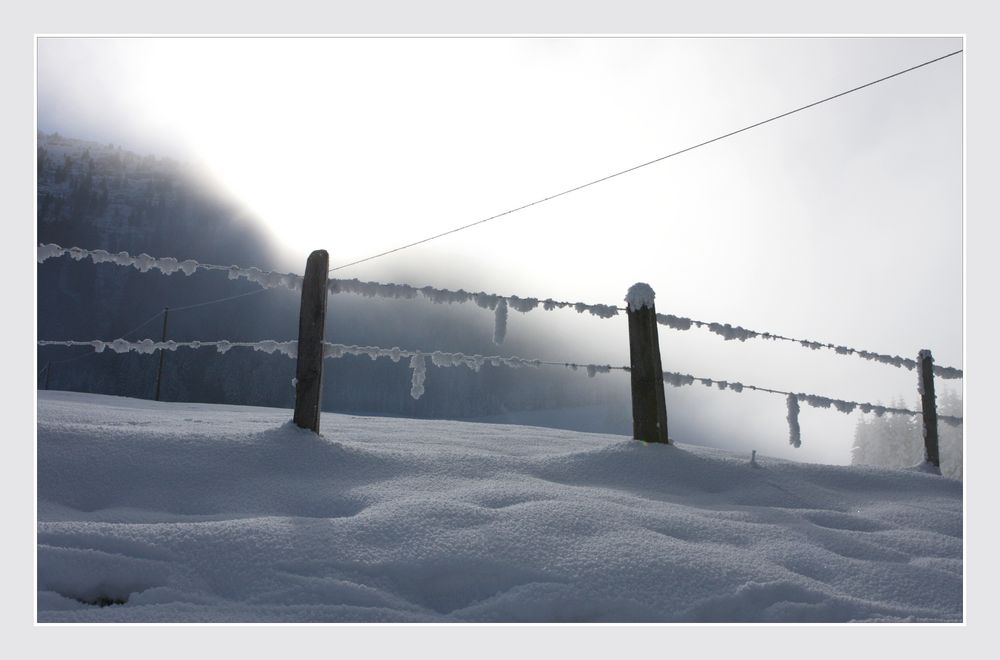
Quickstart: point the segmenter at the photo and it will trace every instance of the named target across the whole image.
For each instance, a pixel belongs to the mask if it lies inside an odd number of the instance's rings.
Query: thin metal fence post
[[[161,391],[161,380],[165,350],[161,349],[159,357],[159,364],[157,374],[155,396],[155,401],[160,401]],[[164,306],[163,313],[163,321],[161,338],[161,342],[165,342],[167,337],[167,325],[169,308]]]

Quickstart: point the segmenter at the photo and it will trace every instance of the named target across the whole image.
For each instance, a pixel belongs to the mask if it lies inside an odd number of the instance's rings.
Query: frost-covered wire
[[[411,299],[423,297],[437,304],[473,302],[486,309],[495,310],[495,328],[504,330],[494,335],[496,343],[501,343],[506,332],[507,310],[500,307],[499,303],[505,300],[510,309],[524,313],[531,311],[540,306],[547,311],[571,307],[580,313],[586,312],[601,318],[613,318],[625,309],[613,305],[560,301],[531,297],[505,296],[486,292],[472,293],[462,290],[449,290],[429,286],[419,287],[397,283],[363,282],[357,279],[330,279],[327,287],[332,294],[344,293],[392,299]],[[917,362],[911,359],[833,344],[793,338],[776,333],[751,330],[727,323],[709,322],[667,314],[656,313],[657,323],[675,330],[685,331],[694,327],[703,328],[728,340],[764,339],[791,342],[813,350],[830,349],[841,355],[853,355],[899,368],[914,369]],[[963,372],[959,369],[934,365],[935,376],[947,379],[963,378]],[[645,284],[645,288],[629,293],[628,301],[635,299],[637,308],[647,299],[652,304],[652,289]]]
[[[372,298],[411,299],[422,297],[436,304],[474,303],[485,309],[496,310],[501,301],[506,302],[507,306],[517,312],[526,313],[540,306],[547,311],[556,309],[571,308],[580,313],[589,313],[600,318],[610,318],[618,315],[620,308],[612,305],[562,301],[549,298],[523,297],[482,292],[468,292],[462,289],[452,290],[430,286],[418,287],[406,284],[372,282],[363,282],[357,279],[329,279],[327,288],[331,294],[348,293]]]
[[[410,367],[416,370],[425,370],[425,361],[412,359],[417,357],[430,358],[435,367],[454,367],[463,366],[477,372],[485,365],[515,368],[547,366],[557,366],[574,370],[585,370],[589,377],[617,370],[631,372],[631,367],[541,360],[510,356],[487,356],[457,352],[425,351],[323,342],[323,357],[335,359],[346,355],[367,356],[371,359],[388,358],[395,362],[407,357],[411,359]],[[297,357],[297,341],[264,340],[255,342],[235,342],[227,340],[178,342],[172,340],[160,342],[149,339],[130,341],[120,338],[108,341],[38,340],[39,346],[87,346],[100,353],[108,349],[116,353],[136,352],[142,354],[150,354],[158,350],[175,351],[180,348],[198,349],[212,347],[223,354],[234,348],[248,348],[270,354],[277,353],[293,358]],[[833,408],[846,415],[856,410],[881,416],[888,414],[922,415],[921,412],[875,404],[841,400],[812,394],[797,393],[674,372],[662,372],[662,381],[675,387],[688,386],[698,382],[706,386],[740,393],[746,390],[758,391],[786,396],[794,396],[797,400],[818,408]],[[959,417],[940,415],[938,419],[954,426],[961,424],[963,420]],[[411,392],[422,391],[425,375],[421,375],[418,383],[414,380]]]
[[[169,308],[172,312],[189,310],[190,309],[197,308],[231,300],[247,297],[271,290],[266,288],[262,288],[230,296],[223,297],[202,302],[184,306]]]
[[[130,341],[121,338],[107,341],[103,340],[80,341],[70,340],[38,340],[38,346],[89,346],[97,353],[103,353],[106,349],[119,354],[133,352],[144,354],[151,354],[159,350],[175,351],[180,348],[196,349],[214,347],[220,353],[225,353],[234,348],[248,348],[270,354],[276,352],[293,358],[297,356],[297,342],[268,340],[253,342],[235,342],[227,340],[178,342],[173,340],[163,341],[155,341],[151,339],[145,339],[138,341]]]
[[[744,342],[748,339],[760,339],[792,342],[813,350],[827,349],[835,351],[838,355],[855,355],[861,358],[909,370],[916,369],[916,360],[854,348],[809,340],[791,338],[775,333],[750,330],[739,326],[733,326],[727,323],[708,322],[667,314],[656,313],[656,319],[659,324],[675,330],[685,331],[693,327],[703,328],[721,336],[725,341],[736,340]],[[963,371],[957,368],[934,365],[934,375],[944,379],[958,379],[963,377]]]
[[[134,256],[124,251],[113,254],[104,250],[91,250],[77,247],[65,248],[55,244],[44,244],[37,247],[37,262],[42,263],[49,259],[67,255],[78,262],[89,257],[94,264],[105,263],[126,267],[132,267],[144,273],[153,270],[158,270],[165,275],[181,272],[189,276],[199,270],[210,271],[225,271],[231,280],[244,279],[257,284],[266,289],[281,287],[300,291],[302,282],[302,275],[263,270],[256,267],[225,266],[201,263],[191,259],[181,261],[173,257],[156,258],[144,253]]]
[[[459,303],[474,302],[480,307],[494,311],[495,317],[494,343],[501,344],[506,336],[508,308],[525,314],[541,305],[546,311],[570,308],[602,318],[613,318],[624,309],[613,305],[563,301],[480,292],[476,293],[425,286],[418,288],[407,284],[364,282],[357,279],[329,279],[328,292],[396,299],[410,299],[421,296],[435,303]],[[255,267],[225,266],[201,263],[190,259],[182,261],[172,257],[155,258],[143,253],[137,256],[122,252],[112,254],[106,251],[77,248],[64,248],[55,244],[44,244],[37,247],[37,259],[40,264],[50,258],[67,255],[76,260],[89,258],[95,263],[110,263],[121,266],[131,266],[145,273],[154,268],[168,275],[178,271],[190,275],[199,270],[227,271],[229,279],[244,279],[259,284],[262,289],[176,308],[172,311],[181,311],[256,294],[268,289],[282,287],[294,290],[301,290],[302,275],[265,271]],[[915,369],[916,363],[913,359],[827,343],[791,338],[776,333],[756,331],[725,323],[709,322],[672,315],[657,313],[657,323],[676,330],[688,330],[692,327],[704,328],[729,340],[745,341],[752,338],[787,341],[815,350],[830,349],[841,355],[855,355],[861,358],[910,370]],[[944,379],[958,379],[963,377],[963,370],[934,364],[934,375]]]
[[[748,390],[768,393],[785,396],[794,396],[799,403],[806,403],[815,408],[833,409],[845,414],[850,414],[856,410],[866,414],[873,413],[879,417],[888,414],[919,416],[922,412],[907,409],[843,400],[811,394],[791,392],[735,382],[707,378],[672,372],[663,372],[663,381],[675,387],[692,385],[697,382],[707,387],[716,387],[721,390],[728,389],[738,393]],[[939,415],[937,418],[955,427],[963,422],[961,417]]]

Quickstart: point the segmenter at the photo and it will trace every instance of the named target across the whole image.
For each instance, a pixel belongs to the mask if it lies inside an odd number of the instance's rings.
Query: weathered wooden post
[[[328,253],[324,250],[316,250],[311,253],[308,259],[302,285],[297,353],[296,382],[296,397],[293,421],[298,426],[320,433],[320,412],[322,388],[323,346],[327,297]]]
[[[654,302],[655,293],[647,283],[635,283],[628,291],[626,298],[629,330],[633,426],[633,438],[649,442],[669,443],[662,371]]]
[[[159,353],[159,361],[156,384],[155,397],[155,401],[160,401],[162,371],[164,358],[165,350],[161,349]],[[163,312],[163,323],[161,337],[161,342],[165,342],[167,335],[168,307],[164,307]]]
[[[933,358],[930,350],[924,349],[919,352],[917,363],[918,377],[918,391],[921,398],[923,426],[923,434],[925,450],[925,461],[932,464],[936,467],[940,467],[936,405],[933,376]]]

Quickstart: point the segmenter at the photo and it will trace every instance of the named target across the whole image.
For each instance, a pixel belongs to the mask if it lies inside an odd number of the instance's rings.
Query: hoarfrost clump
[[[325,342],[323,346],[323,357],[336,359],[342,357],[344,354],[344,347],[343,345],[327,343]]]
[[[471,295],[473,300],[479,307],[492,310],[496,308],[501,299],[501,297],[494,294],[489,294],[482,292]]]
[[[818,408],[830,408],[833,402],[831,399],[824,397],[815,395],[799,394],[798,399],[807,403],[811,406]]]
[[[509,306],[516,311],[523,313],[526,313],[536,308],[539,304],[539,300],[536,298],[520,298],[517,296],[512,296],[508,298]]]
[[[62,256],[65,252],[65,250],[56,244],[40,244],[37,249],[37,262],[42,263],[50,258]]]
[[[598,304],[589,305],[581,303],[577,303],[576,307],[578,312],[586,311],[593,315],[604,319],[613,317],[618,315],[618,309],[615,307],[610,305]],[[583,309],[580,309],[581,305]]]
[[[679,317],[669,314],[664,314],[656,313],[656,319],[659,324],[664,325],[673,329],[685,331],[691,328],[693,322],[690,318]]]
[[[663,380],[672,386],[677,387],[691,385],[695,382],[694,376],[672,372],[663,372]]]
[[[708,330],[723,337],[725,341],[734,340],[738,340],[744,342],[749,338],[759,337],[759,333],[745,329],[739,326],[731,326],[730,324],[708,323]]]
[[[853,412],[857,406],[856,402],[851,402],[838,400],[834,400],[833,404],[839,412],[849,414]]]

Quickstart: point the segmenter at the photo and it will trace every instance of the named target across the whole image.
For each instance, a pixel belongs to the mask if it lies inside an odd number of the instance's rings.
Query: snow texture
[[[651,286],[645,283],[639,282],[632,285],[628,291],[625,300],[630,311],[637,311],[642,308],[654,309],[654,304],[655,294]]]
[[[789,442],[794,448],[799,448],[801,444],[799,420],[799,407],[797,397],[793,394],[788,394],[786,399],[787,409],[787,419],[789,427]]]
[[[120,266],[130,266],[144,273],[154,269],[168,276],[179,271],[189,276],[198,270],[227,271],[229,279],[245,279],[265,288],[283,287],[293,290],[301,290],[302,277],[295,274],[265,271],[255,267],[243,268],[235,265],[229,267],[210,264],[203,264],[190,259],[182,261],[172,257],[155,258],[145,253],[133,256],[126,252],[111,254],[104,250],[91,250],[75,247],[66,249],[54,244],[38,245],[37,252],[37,262],[42,263],[48,259],[66,254],[78,261],[88,257],[96,264],[108,263]]]
[[[752,467],[747,455],[683,445],[646,444],[619,436],[504,425],[322,414],[322,437],[290,424],[290,410],[148,401],[79,393],[39,392],[37,411],[37,621],[42,622],[429,622],[433,623],[532,622],[963,622],[963,483],[915,470],[800,464],[756,454]]]

